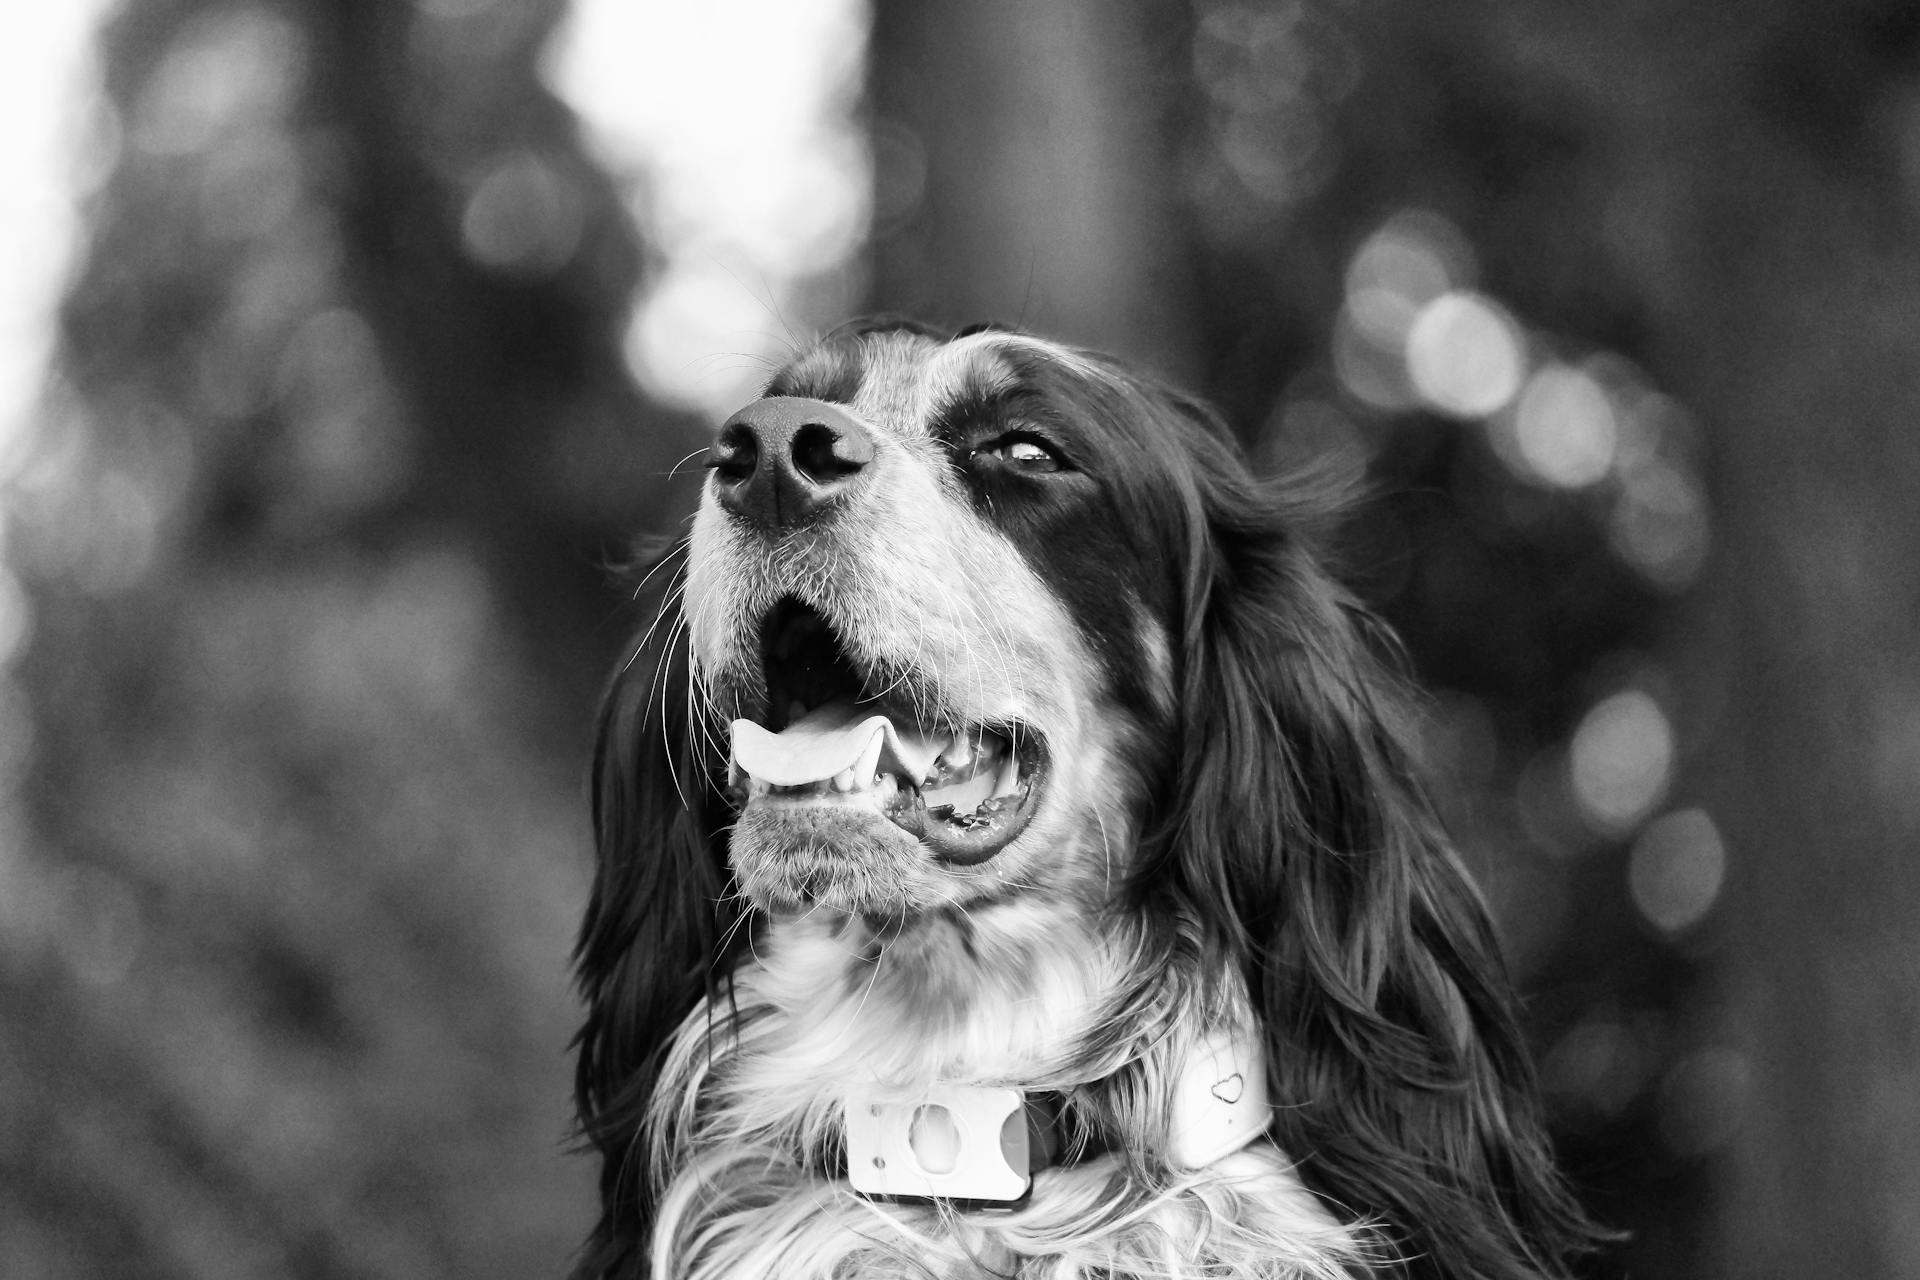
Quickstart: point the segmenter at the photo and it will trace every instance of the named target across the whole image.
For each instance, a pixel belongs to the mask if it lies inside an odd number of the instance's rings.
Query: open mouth
[[[825,618],[812,608],[790,598],[777,603],[762,625],[762,649],[767,709],[763,723],[745,719],[734,721],[728,786],[745,805],[841,806],[876,813],[925,844],[942,861],[964,865],[985,862],[1012,841],[1027,825],[1044,779],[1046,755],[1038,736],[1015,723],[973,724],[892,692],[901,684],[858,671]]]

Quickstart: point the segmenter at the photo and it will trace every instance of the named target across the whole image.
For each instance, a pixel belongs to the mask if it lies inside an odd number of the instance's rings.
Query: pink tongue
[[[865,765],[868,776],[855,778],[860,785],[871,783],[871,773],[882,770],[903,774],[916,785],[930,770],[950,739],[926,737],[913,728],[901,729],[883,715],[867,713],[853,703],[838,700],[816,709],[776,734],[748,720],[736,720],[732,726],[732,756],[730,773],[736,783],[741,773],[772,786],[791,787],[827,781],[840,772]]]

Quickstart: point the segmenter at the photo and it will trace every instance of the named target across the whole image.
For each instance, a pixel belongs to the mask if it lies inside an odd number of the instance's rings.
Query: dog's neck
[[[1124,941],[1080,915],[1017,901],[924,918],[903,929],[877,928],[854,917],[826,918],[820,914],[776,923],[756,946],[757,959],[738,976],[743,990],[779,1012],[792,1038],[783,1057],[817,1063],[837,1083],[858,1076],[906,1087],[928,1081],[1008,1084],[1023,1088],[1066,1088],[1118,1063],[1121,1047],[1100,1056],[1114,1062],[1087,1061],[1087,1045],[1130,982],[1135,963]]]
[[[770,923],[718,1003],[697,1009],[683,1026],[667,1064],[658,1100],[685,1113],[654,1117],[655,1160],[670,1166],[687,1140],[771,1142],[806,1167],[826,1168],[840,1142],[840,1106],[850,1084],[907,1092],[938,1084],[1003,1086],[1027,1091],[1072,1093],[1078,1135],[1094,1146],[1130,1150],[1164,1132],[1188,1059],[1206,1038],[1246,1024],[1241,997],[1233,985],[1193,971],[1194,962],[1147,949],[1154,931],[1017,900],[889,931],[822,912]]]
[[[1006,904],[934,928],[886,931],[822,915],[773,923],[757,941],[721,998],[696,1010],[680,1027],[653,1100],[651,1169],[663,1192],[656,1246],[679,1267],[687,1247],[701,1255],[684,1273],[694,1277],[906,1275],[891,1264],[872,1271],[851,1260],[872,1252],[915,1259],[936,1248],[970,1260],[995,1259],[1001,1274],[1029,1274],[1020,1258],[1074,1260],[1061,1275],[1329,1277],[1349,1275],[1360,1248],[1301,1184],[1287,1157],[1262,1142],[1182,1172],[1177,1129],[1187,1067],[1209,1038],[1242,1011],[1231,983],[1205,981],[1191,950],[1153,952],[1154,931],[1107,919],[1094,923],[1053,907]],[[1071,1092],[1066,1142],[1086,1157],[1036,1175],[1030,1202],[1008,1216],[979,1218],[923,1207],[864,1203],[842,1184],[844,1096],[858,1078],[905,1088],[942,1081]],[[972,1264],[914,1274],[976,1274]]]

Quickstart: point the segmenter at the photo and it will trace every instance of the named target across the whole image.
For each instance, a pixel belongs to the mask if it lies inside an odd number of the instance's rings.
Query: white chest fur
[[[1135,1037],[1088,1037],[1112,1009],[1113,988],[1141,970],[1081,935],[1057,944],[975,958],[990,971],[961,975],[979,1004],[948,1004],[916,974],[889,978],[885,953],[871,961],[819,928],[780,939],[737,977],[732,1000],[695,1010],[682,1026],[653,1102],[653,1175],[661,1187],[653,1244],[655,1280],[840,1280],[938,1276],[1245,1278],[1330,1280],[1355,1272],[1363,1247],[1301,1183],[1286,1156],[1261,1137],[1268,1108],[1254,1041],[1210,1034],[1226,1010],[1200,1008],[1191,975],[1163,974],[1167,998],[1132,996],[1127,1006],[1141,1022]],[[1106,1155],[1033,1173],[1030,1196],[1010,1209],[957,1213],[949,1201],[899,1203],[871,1198],[840,1172],[848,1084],[885,1082],[887,1096],[901,1102],[955,1078],[970,1087],[1072,1090],[1097,1118]],[[872,1189],[900,1194],[965,1195],[950,1187]]]

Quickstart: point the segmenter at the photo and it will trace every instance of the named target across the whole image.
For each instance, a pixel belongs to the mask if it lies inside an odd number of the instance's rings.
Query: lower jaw
[[[870,807],[859,808],[842,800],[807,803],[757,801],[746,806],[732,830],[730,856],[741,891],[758,907],[774,915],[800,914],[819,908],[855,914],[897,917],[937,903],[940,894],[927,859],[908,846],[905,835]]]
[[[951,883],[934,877],[939,866],[962,868],[981,866],[1006,849],[1026,827],[1036,807],[1040,790],[1037,779],[1003,817],[974,832],[962,831],[916,802],[884,813],[871,797],[860,793],[762,794],[746,802],[732,833],[733,859],[742,889],[762,907],[775,912],[804,910],[813,906],[891,917],[950,899]]]
[[[917,795],[909,802],[882,807],[869,793],[840,793],[820,789],[799,794],[766,793],[750,799],[742,813],[801,815],[816,840],[822,836],[821,825],[843,822],[854,828],[878,820],[920,842],[936,861],[961,866],[980,865],[994,857],[1015,840],[1027,825],[1035,809],[1041,788],[1039,779],[1034,778],[998,813],[963,825],[935,815]]]
[[[1025,828],[1031,816],[1037,796],[1037,787],[1030,786],[1017,800],[1010,802],[1002,813],[970,828],[937,817],[918,804],[885,815],[897,828],[920,841],[938,862],[958,866],[976,866],[987,862],[1007,847]]]

